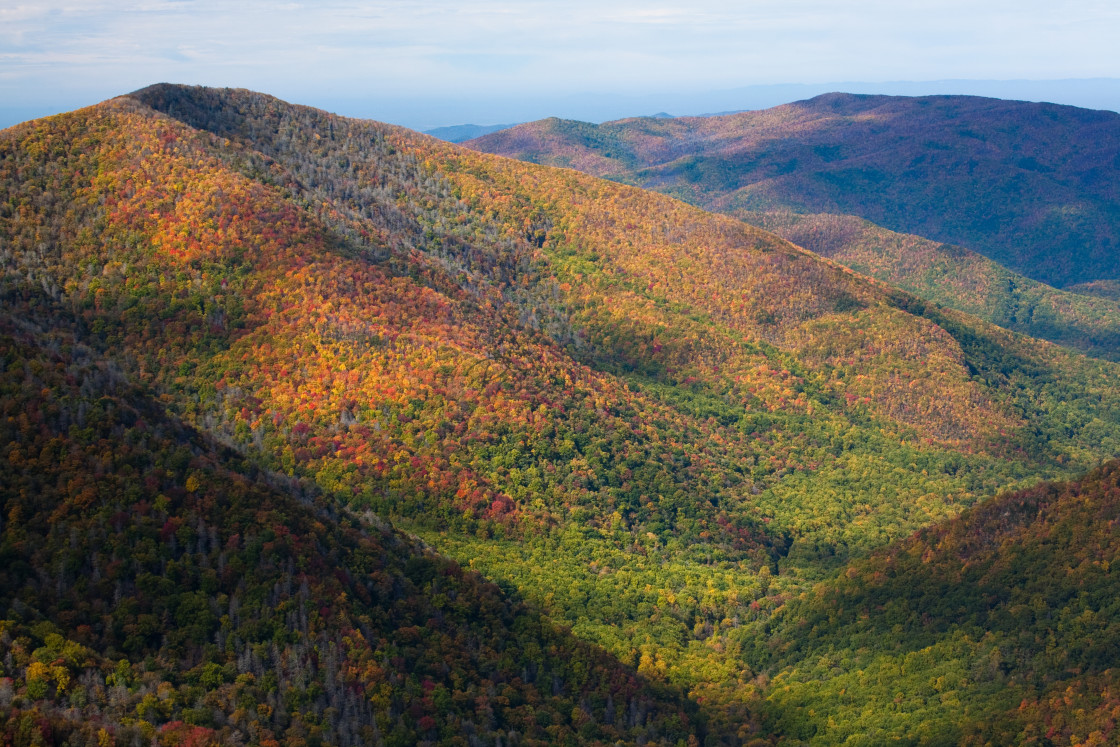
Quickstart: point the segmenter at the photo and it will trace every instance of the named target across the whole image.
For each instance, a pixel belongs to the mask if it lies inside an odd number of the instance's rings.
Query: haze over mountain
[[[1110,528],[1112,467],[1076,487],[1000,500],[1053,507],[1054,525],[1016,513],[1017,536],[1042,538],[965,600],[978,610],[971,619],[921,601],[942,592],[940,545],[928,540],[936,566],[890,577],[918,598],[896,612],[907,634],[885,655],[858,647],[862,611],[879,613],[879,565],[942,532],[1003,530],[1000,507],[954,516],[999,492],[1077,476],[1120,453],[1120,366],[1027,338],[872,280],[762,230],[632,186],[467,150],[400,128],[332,115],[247,91],[158,85],[89,108],[0,132],[0,259],[3,269],[3,558],[4,734],[75,741],[320,740],[324,743],[664,743],[833,742],[842,735],[952,743],[987,734],[1046,734],[1066,742],[1106,730],[1117,657],[1108,626],[1117,583],[1106,567],[1119,543]],[[945,672],[917,694],[915,668],[933,656]],[[1017,639],[1000,615],[1032,616]],[[1028,574],[1045,572],[1055,591],[1036,594]],[[998,566],[1003,556],[977,554],[969,571]],[[801,684],[809,671],[821,698]]]
[[[466,124],[441,127],[427,130],[423,133],[448,142],[458,143],[513,126],[512,124],[483,125]]]

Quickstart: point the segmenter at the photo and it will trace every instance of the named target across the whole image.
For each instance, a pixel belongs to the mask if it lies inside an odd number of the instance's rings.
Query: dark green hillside
[[[891,737],[928,744],[1112,744],[1118,736],[1115,718],[1120,670],[1120,583],[1115,566],[1120,556],[1120,464],[1113,462],[1072,484],[1049,484],[990,500],[944,524],[933,527],[849,567],[840,577],[785,605],[749,642],[746,656],[756,661],[769,660],[774,674],[767,699],[768,727],[784,735],[823,744],[881,742]],[[1055,718],[1055,702],[1065,691],[1067,707],[1078,706],[1077,718]]]

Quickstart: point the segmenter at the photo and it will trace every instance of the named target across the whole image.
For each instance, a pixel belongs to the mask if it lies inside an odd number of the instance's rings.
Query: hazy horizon
[[[345,116],[378,120],[422,131],[467,124],[478,125],[513,124],[551,117],[556,117],[600,123],[611,120],[664,113],[673,116],[694,116],[767,108],[831,92],[915,96],[938,95],[972,95],[1017,100],[1045,102],[1120,112],[1120,78],[1057,80],[960,80],[767,84],[712,91],[650,93],[645,95],[597,93],[531,98],[460,99],[450,96],[442,98],[329,98],[312,96],[302,99],[287,97],[290,103],[312,106]],[[24,106],[0,103],[0,129],[33,119],[69,111],[136,90],[132,89],[100,98]],[[278,95],[265,89],[265,94]]]
[[[690,2],[618,0],[492,0],[466,5],[440,0],[421,2],[330,0],[315,3],[254,0],[236,5],[209,0],[43,0],[0,7],[0,125],[78,108],[161,81],[248,88],[348,115],[378,119],[420,129],[468,123],[493,124],[556,116],[596,121],[665,111],[677,115],[767,107],[832,90],[893,93],[969,93],[1120,109],[1120,58],[1113,49],[1120,34],[1120,8],[1101,0],[974,3],[963,0],[936,0],[914,9],[884,0],[865,0],[839,5],[817,0],[759,0],[733,7],[711,0]]]
[[[438,0],[414,2],[342,0],[226,3],[215,0],[20,0],[0,10],[0,124],[7,125],[46,114],[72,110],[158,82],[253,88],[284,100],[421,129],[468,123],[494,124],[556,116],[597,121],[664,111],[678,115],[761,108],[832,90],[891,93],[974,93],[1120,109],[1119,7],[1103,0],[970,2],[966,0],[933,0],[916,9],[885,0],[862,0],[841,4],[815,0],[759,0],[735,4],[706,0],[682,3],[671,0],[490,0],[467,4]]]

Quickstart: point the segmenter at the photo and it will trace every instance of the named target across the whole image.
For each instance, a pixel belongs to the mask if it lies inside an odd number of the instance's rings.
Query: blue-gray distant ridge
[[[515,126],[518,123],[508,124],[484,125],[467,124],[441,127],[423,131],[423,133],[448,142],[458,143]]]

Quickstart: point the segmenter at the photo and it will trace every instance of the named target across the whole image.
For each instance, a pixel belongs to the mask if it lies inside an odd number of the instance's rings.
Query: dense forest
[[[532,162],[566,167],[663,192],[709,209],[734,215],[890,284],[1007,328],[1111,359],[1120,358],[1120,310],[1115,294],[1094,291],[1117,281],[1120,238],[1120,115],[1068,107],[968,97],[893,97],[832,94],[768,110],[707,117],[637,118],[597,125],[553,119],[521,125],[468,142],[467,146]]]
[[[1120,367],[994,327],[857,274],[745,223],[626,185],[463,149],[395,127],[338,117],[246,91],[157,86],[86,109],[0,132],[0,262],[3,269],[4,369],[3,672],[9,741],[204,743],[208,740],[498,744],[575,742],[762,743],[869,733],[846,712],[815,721],[800,683],[829,651],[856,662],[820,623],[800,638],[801,626],[922,528],[939,527],[998,492],[1078,476],[1120,452]],[[1090,672],[1039,658],[1027,642],[1001,665],[1040,722],[1065,718],[1056,682],[1104,714],[1107,659]],[[876,727],[900,734],[970,735],[1008,710],[983,679],[960,679],[952,691],[974,709],[920,709]],[[1002,632],[994,617],[945,634],[947,663],[971,661],[974,631]],[[1037,636],[1075,637],[1049,618],[1039,618]],[[908,673],[883,665],[882,688],[906,685]],[[1011,573],[996,579],[1012,597],[1023,579]],[[882,692],[869,686],[858,694],[873,706]],[[1109,592],[1108,572],[1090,581]]]
[[[601,650],[588,646],[474,574],[388,528],[374,517],[355,515],[309,480],[263,471],[166,413],[160,404],[128,382],[118,366],[76,340],[64,310],[34,293],[4,301],[35,316],[0,317],[2,419],[0,579],[7,619],[0,623],[0,704],[5,710],[0,725],[8,744],[206,744],[220,742],[411,745],[421,741],[540,743],[633,741],[674,742],[702,730],[693,707],[666,688],[653,687]]]
[[[1120,298],[1108,295],[1109,284],[1101,281],[1059,290],[1017,274],[971,250],[934,241],[918,236],[893,232],[854,216],[823,214],[798,214],[787,211],[741,213],[745,220],[848,267],[929,300],[977,316],[1002,327],[1110,360],[1120,360]]]
[[[776,732],[807,740],[826,733],[829,743],[880,743],[891,740],[940,744],[1115,744],[1120,678],[1120,602],[1112,569],[1120,554],[1120,463],[1112,462],[1075,483],[1042,485],[985,502],[957,518],[930,528],[852,565],[829,584],[788,603],[745,641],[752,658],[776,669],[765,709]]]

